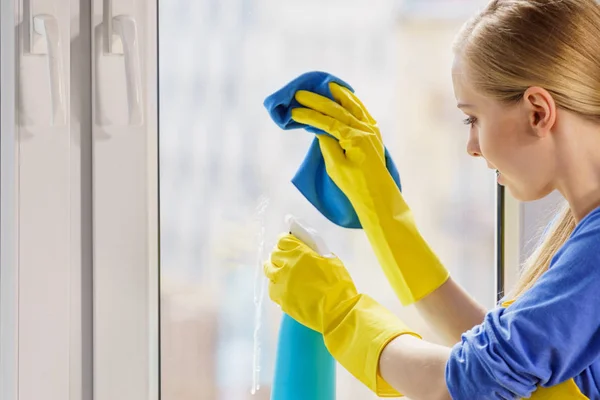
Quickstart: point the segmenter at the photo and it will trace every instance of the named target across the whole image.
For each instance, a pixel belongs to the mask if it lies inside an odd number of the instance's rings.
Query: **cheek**
[[[510,168],[509,162],[517,156],[520,147],[519,143],[520,139],[520,127],[513,120],[501,120],[497,121],[492,121],[481,128],[479,134],[479,139],[481,150],[486,159],[487,159],[499,169],[505,168]]]
[[[502,159],[507,152],[507,143],[506,138],[504,138],[501,131],[496,126],[482,126],[479,130],[479,146],[484,157],[497,167],[499,168],[498,162],[501,162]]]

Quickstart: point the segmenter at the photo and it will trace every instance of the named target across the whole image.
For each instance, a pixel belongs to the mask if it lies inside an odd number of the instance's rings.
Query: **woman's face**
[[[466,115],[465,123],[469,126],[469,137],[466,149],[471,156],[485,158],[489,168],[496,169],[498,183],[506,186],[514,197],[522,201],[532,201],[544,197],[553,190],[553,173],[554,163],[552,143],[538,128],[539,121],[544,118],[544,105],[539,103],[545,100],[535,96],[525,96],[519,103],[508,105],[476,92],[470,84],[469,73],[458,55],[453,62],[452,75],[455,96],[459,107]]]

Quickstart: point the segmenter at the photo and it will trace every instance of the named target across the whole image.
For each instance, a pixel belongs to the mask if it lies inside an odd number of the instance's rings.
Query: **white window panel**
[[[156,2],[127,0],[92,0],[93,161],[93,235],[94,293],[93,302],[94,324],[94,400],[145,400],[158,398],[158,226],[157,79]]]
[[[89,47],[81,36],[81,27],[89,24],[88,11],[80,18],[79,0],[35,0],[21,1],[3,0],[1,4],[2,28],[1,125],[1,195],[0,342],[0,398],[11,400],[46,399],[50,400],[89,399],[91,394],[91,260],[90,253],[91,239],[89,197],[91,191],[89,151],[81,150],[89,144],[89,119],[90,97],[88,69]],[[71,94],[77,99],[71,103]]]
[[[70,335],[79,317],[71,314],[73,301],[78,301],[73,272],[79,269],[80,258],[75,257],[71,247],[72,229],[71,207],[73,191],[79,191],[79,187],[73,187],[71,177],[78,164],[72,162],[72,134],[70,120],[70,70],[71,16],[70,0],[15,1],[13,26],[17,25],[15,43],[15,94],[7,102],[15,101],[15,119],[3,133],[3,153],[14,161],[14,191],[9,193],[8,204],[14,204],[7,217],[14,218],[15,224],[8,234],[14,234],[12,243],[6,243],[9,253],[14,250],[14,255],[2,265],[8,279],[7,295],[12,295],[7,304],[16,315],[15,319],[2,329],[9,329],[18,336],[13,343],[17,351],[16,368],[6,387],[12,387],[16,392],[9,391],[8,395],[25,400],[44,398],[51,399],[70,399],[71,355],[77,355],[77,349],[71,347]]]

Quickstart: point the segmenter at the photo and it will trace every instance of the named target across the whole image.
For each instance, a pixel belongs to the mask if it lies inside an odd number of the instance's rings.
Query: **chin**
[[[531,202],[539,200],[544,198],[550,194],[553,190],[531,190],[531,187],[526,189],[520,190],[520,188],[516,188],[512,185],[508,184],[504,184],[505,187],[516,200],[523,202]]]

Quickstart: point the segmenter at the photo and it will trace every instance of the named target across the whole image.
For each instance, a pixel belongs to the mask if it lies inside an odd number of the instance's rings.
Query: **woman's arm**
[[[430,343],[410,335],[401,335],[393,340],[386,346],[381,354],[379,365],[381,375],[383,379],[406,396],[414,400],[451,400],[445,378],[445,367],[450,356],[451,348]]]
[[[509,399],[528,398],[540,387],[558,389],[554,387],[579,375],[597,361],[600,350],[600,311],[597,292],[600,285],[600,254],[597,250],[600,243],[600,212],[583,223],[553,259],[548,271],[542,275],[533,287],[521,296],[508,308],[496,308],[486,313],[482,322],[463,334],[459,343],[450,348],[429,343],[407,335],[398,336],[384,347],[379,358],[379,372],[384,380],[398,391],[414,399]],[[573,387],[569,396],[556,396],[552,398],[584,398],[577,387]]]
[[[325,83],[329,88],[330,99],[320,94],[302,90],[295,93],[295,100],[304,107],[292,109],[291,116],[294,121],[329,133],[329,135],[317,135],[328,175],[350,201],[386,277],[402,304],[407,305],[419,303],[418,309],[449,342],[455,343],[462,332],[480,322],[485,311],[452,281],[448,282],[449,273],[425,240],[416,225],[412,213],[399,188],[399,181],[387,167],[394,164],[386,152],[377,124],[362,103],[351,90],[333,82]],[[439,311],[440,304],[444,312]]]
[[[600,350],[600,308],[598,304],[598,288],[600,284],[600,211],[594,220],[589,218],[580,224],[569,240],[554,257],[549,268],[532,287],[507,308],[497,307],[486,313],[482,322],[461,335],[461,340],[450,348],[422,341],[417,333],[369,296],[358,292],[348,272],[337,257],[329,258],[321,257],[292,235],[282,236],[265,267],[265,273],[270,280],[269,295],[286,313],[300,323],[323,334],[325,345],[334,358],[358,379],[379,395],[388,397],[406,394],[415,400],[460,399],[513,399],[528,398],[540,387],[551,388],[579,376],[597,361]],[[576,385],[570,385],[580,396],[556,396],[553,391],[553,398],[583,398]],[[595,394],[594,388],[588,385],[587,389]]]
[[[456,282],[450,277],[444,284],[427,296],[415,303],[416,308],[424,319],[431,325],[433,329],[444,341],[447,345],[452,345],[460,341],[461,334],[482,322],[487,311],[483,306],[478,303]]]

